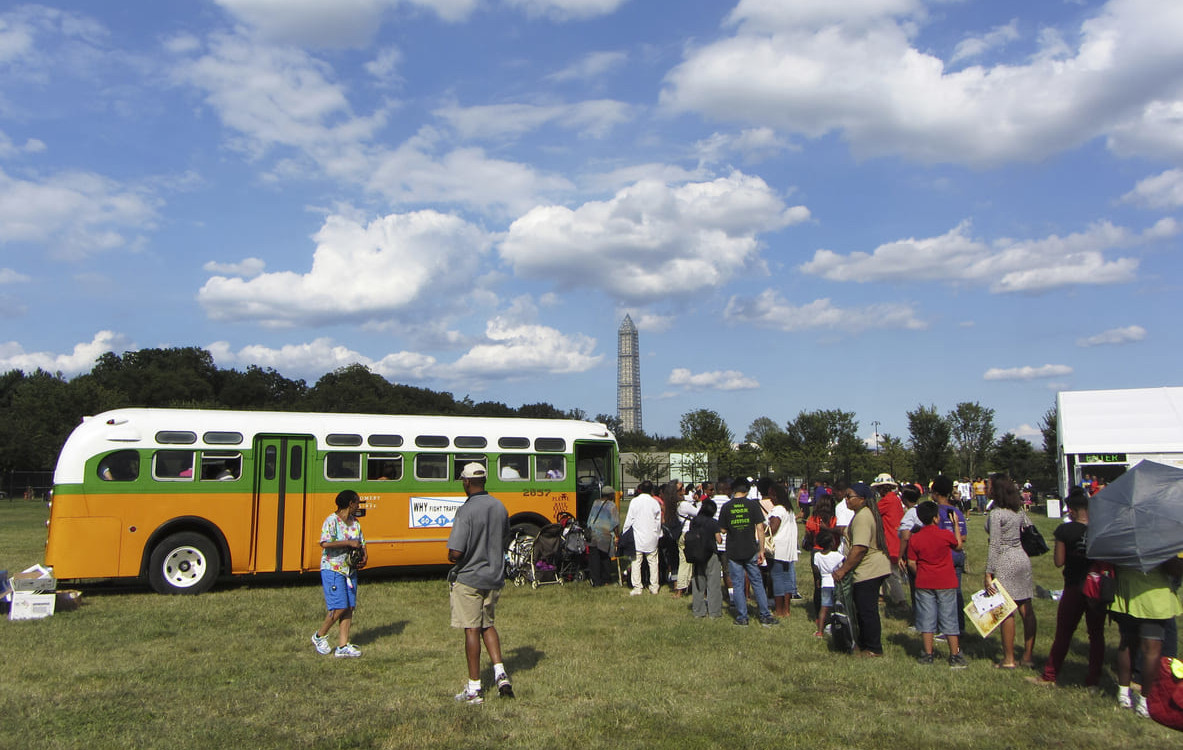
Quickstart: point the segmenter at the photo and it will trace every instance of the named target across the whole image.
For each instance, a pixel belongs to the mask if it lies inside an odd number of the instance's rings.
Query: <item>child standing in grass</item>
[[[954,669],[962,669],[968,666],[959,646],[959,628],[957,616],[957,599],[958,583],[952,555],[953,551],[962,549],[963,541],[958,527],[954,523],[952,531],[937,526],[939,511],[935,503],[927,501],[917,505],[917,516],[923,527],[911,535],[907,549],[908,567],[915,577],[916,611],[916,626],[922,632],[923,652],[917,661],[921,664],[931,665],[934,661],[934,635],[938,624],[950,648],[949,666]]]
[[[814,539],[815,547],[819,549],[814,556],[814,564],[817,569],[820,580],[820,605],[818,609],[815,637],[824,637],[824,628],[826,618],[830,609],[834,604],[834,585],[833,572],[844,563],[845,557],[838,551],[837,546],[839,538],[828,529],[823,527],[819,529]]]
[[[369,560],[361,525],[356,516],[360,506],[360,497],[354,490],[343,490],[336,497],[336,512],[327,517],[322,527],[320,542],[322,548],[321,575],[327,613],[324,621],[311,639],[318,653],[326,655],[332,652],[338,658],[357,658],[362,652],[349,642],[353,611],[356,605],[357,571]],[[338,627],[338,646],[334,652],[328,640],[328,632],[335,623]],[[355,549],[362,551],[361,560],[354,563],[350,561],[350,552]]]

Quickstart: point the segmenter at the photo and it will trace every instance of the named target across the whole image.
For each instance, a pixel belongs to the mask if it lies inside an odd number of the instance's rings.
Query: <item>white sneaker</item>
[[[483,704],[482,690],[471,691],[466,688],[464,691],[455,695],[454,697],[456,701],[475,705]]]
[[[631,589],[629,595],[632,596],[639,596],[643,594],[643,589],[633,588],[635,589]]]
[[[352,644],[346,644],[345,646],[341,646],[336,649],[334,654],[336,658],[356,658],[361,656],[361,651]]]
[[[658,587],[651,587],[650,589],[650,593],[654,595],[656,595],[660,593],[660,588]]]
[[[1137,715],[1144,718],[1149,718],[1150,716],[1147,703],[1144,697],[1138,696],[1134,708]]]
[[[1124,693],[1118,692],[1117,701],[1120,708],[1125,709],[1129,709],[1133,707],[1132,694],[1128,692]]]
[[[311,640],[317,652],[322,655],[328,655],[332,650],[332,649],[326,636],[319,636],[315,633],[311,636]]]

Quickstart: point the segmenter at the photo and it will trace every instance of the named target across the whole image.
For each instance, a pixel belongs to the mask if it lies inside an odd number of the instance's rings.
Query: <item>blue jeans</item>
[[[778,597],[792,595],[797,593],[797,586],[795,562],[773,559],[770,566],[774,597]]]
[[[736,610],[737,621],[744,622],[748,621],[747,601],[744,590],[745,575],[751,583],[751,588],[756,600],[760,618],[765,619],[771,617],[766,594],[756,557],[754,557],[744,561],[728,560],[731,582],[733,588],[732,600]]]

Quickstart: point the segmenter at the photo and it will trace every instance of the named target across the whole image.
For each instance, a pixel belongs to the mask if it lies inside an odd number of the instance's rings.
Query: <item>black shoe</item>
[[[513,698],[515,697],[511,683],[507,675],[497,679],[497,685],[499,697],[504,698]]]

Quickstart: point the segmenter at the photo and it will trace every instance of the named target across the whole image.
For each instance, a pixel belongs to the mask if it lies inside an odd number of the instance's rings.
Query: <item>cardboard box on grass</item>
[[[21,620],[42,619],[53,615],[55,610],[56,595],[52,593],[38,593],[23,591],[13,591],[9,615],[9,621]]]
[[[34,565],[12,576],[10,581],[13,592],[52,592],[56,587],[56,581],[51,570],[41,565]]]

